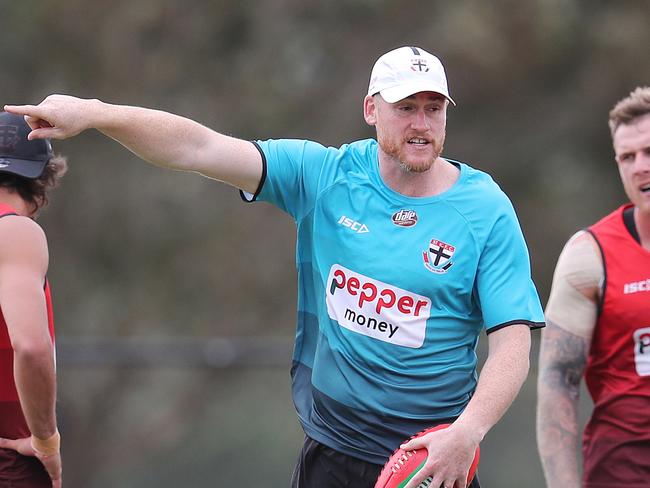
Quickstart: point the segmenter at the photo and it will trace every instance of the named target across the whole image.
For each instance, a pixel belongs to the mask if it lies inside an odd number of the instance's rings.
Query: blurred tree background
[[[547,298],[555,261],[567,237],[625,201],[613,157],[606,120],[610,107],[639,84],[650,84],[650,6],[646,0],[497,0],[493,1],[343,0],[316,2],[293,0],[208,0],[18,1],[0,0],[1,103],[35,103],[53,92],[163,109],[191,117],[213,128],[243,138],[303,137],[334,146],[374,134],[362,119],[362,102],[372,64],[381,53],[401,45],[417,45],[437,54],[444,61],[457,107],[450,108],[445,154],[490,172],[513,200],[530,247],[534,277],[544,303]],[[150,167],[107,138],[92,132],[55,145],[55,150],[68,156],[72,168],[40,221],[47,231],[51,250],[51,270],[59,338],[60,409],[67,487],[287,486],[302,437],[290,398],[289,363],[295,315],[294,227],[290,218],[269,205],[243,205],[236,191],[205,178]],[[533,436],[538,331],[535,335],[530,378],[506,418],[485,438],[480,474],[485,487],[540,487],[544,485]],[[91,345],[98,340],[201,344],[215,338],[267,338],[288,344],[272,361],[255,365],[222,367],[169,361],[98,363]],[[88,344],[86,360],[72,360],[67,352],[82,349]]]

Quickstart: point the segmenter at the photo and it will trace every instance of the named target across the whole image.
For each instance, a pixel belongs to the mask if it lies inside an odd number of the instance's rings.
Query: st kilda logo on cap
[[[396,225],[402,227],[411,227],[417,224],[418,218],[416,212],[413,210],[402,209],[392,215],[392,222]]]
[[[19,139],[18,131],[18,127],[11,125],[0,125],[0,150],[6,151],[14,149]]]

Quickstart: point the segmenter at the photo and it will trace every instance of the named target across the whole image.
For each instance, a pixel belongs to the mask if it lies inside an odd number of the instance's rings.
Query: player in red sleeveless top
[[[609,120],[616,160],[624,188],[631,204],[624,205],[589,228],[574,235],[566,245],[558,261],[546,310],[547,328],[543,335],[539,366],[537,431],[539,449],[548,487],[575,488],[646,488],[650,486],[650,87],[639,87],[612,109]],[[580,382],[583,375],[594,405],[583,435],[582,447],[583,461],[581,479],[577,452],[578,434],[577,408]]]
[[[60,439],[55,416],[56,382],[53,317],[49,285],[45,277],[48,265],[48,249],[44,232],[33,219],[46,203],[49,190],[54,187],[67,168],[65,158],[53,155],[49,140],[28,141],[27,135],[31,130],[22,117],[2,112],[0,116],[0,366],[0,486],[16,488],[61,487],[61,461],[59,449]]]

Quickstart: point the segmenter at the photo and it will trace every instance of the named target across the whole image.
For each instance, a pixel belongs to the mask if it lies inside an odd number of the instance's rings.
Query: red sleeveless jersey
[[[650,488],[650,251],[646,250],[632,237],[623,220],[623,211],[631,205],[621,207],[589,228],[599,245],[603,258],[605,274],[604,288],[585,373],[586,383],[594,403],[594,409],[583,436],[584,488]]]
[[[13,439],[27,437],[31,435],[22,412],[14,380],[13,365],[13,352],[5,320],[0,309],[0,437]],[[44,287],[46,299],[49,329],[53,342],[54,340],[54,325],[51,296],[49,285],[46,280]],[[0,218],[10,215],[17,214],[12,208],[0,203]]]

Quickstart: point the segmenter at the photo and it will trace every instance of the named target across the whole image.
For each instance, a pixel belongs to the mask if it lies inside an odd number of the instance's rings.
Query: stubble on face
[[[384,131],[378,130],[377,135],[378,144],[383,152],[397,163],[404,172],[409,173],[424,173],[431,169],[434,163],[442,152],[444,143],[444,133],[440,140],[436,140],[430,136],[418,135],[411,135],[401,140],[397,140],[384,133]],[[427,140],[428,144],[432,145],[433,150],[431,156],[426,158],[411,158],[407,153],[409,141],[416,137]]]

